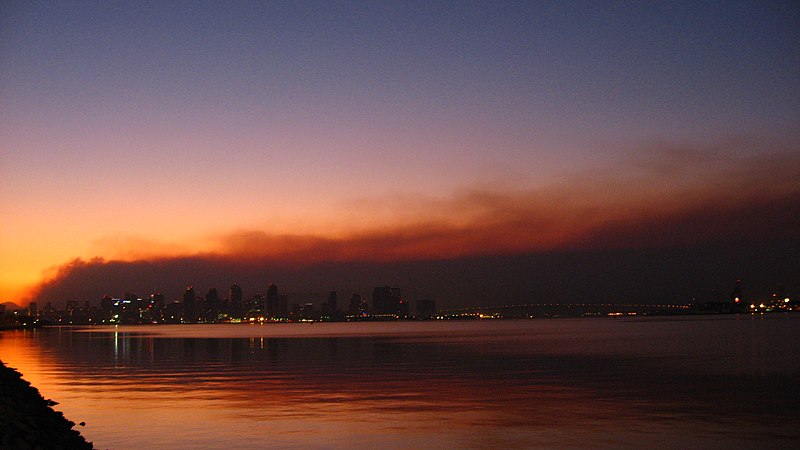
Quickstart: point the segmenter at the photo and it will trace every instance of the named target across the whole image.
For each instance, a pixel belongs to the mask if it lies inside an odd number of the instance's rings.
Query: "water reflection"
[[[800,373],[800,359],[793,343],[800,337],[796,319],[779,321],[615,321],[571,320],[453,324],[335,324],[311,327],[303,326],[174,326],[39,330],[35,333],[4,333],[0,343],[0,358],[35,377],[45,395],[58,399],[68,417],[88,422],[85,434],[101,447],[236,448],[285,447],[589,447],[652,446],[655,435],[667,447],[748,447],[781,446],[797,438],[798,395],[793,382]]]

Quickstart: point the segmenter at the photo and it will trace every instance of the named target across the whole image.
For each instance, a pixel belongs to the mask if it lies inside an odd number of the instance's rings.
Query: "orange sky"
[[[756,3],[595,5],[581,15],[574,3],[473,4],[469,8],[435,3],[260,3],[121,4],[11,2],[0,9],[0,250],[0,301],[17,301],[61,265],[76,258],[136,259],[179,255],[218,254],[293,260],[379,260],[431,258],[602,246],[649,245],[641,227],[692,217],[720,217],[742,205],[777,204],[797,193],[800,116],[800,42],[794,9]],[[689,227],[701,236],[738,233],[730,225],[709,223]]]
[[[3,242],[3,298],[19,301],[39,281],[55,274],[44,270],[79,257],[87,260],[96,256],[127,261],[203,254],[250,261],[266,260],[302,264],[330,261],[400,261],[448,259],[464,256],[525,253],[564,249],[640,248],[697,243],[709,239],[787,232],[779,226],[766,226],[742,215],[742,211],[758,211],[780,221],[780,208],[798,201],[800,165],[794,155],[732,158],[708,150],[676,154],[662,149],[660,157],[630,158],[626,175],[613,178],[603,171],[586,171],[545,187],[526,189],[466,189],[445,198],[410,193],[340,202],[337,215],[332,207],[290,219],[273,211],[251,210],[233,201],[205,216],[192,208],[142,215],[134,214],[84,221],[87,205],[79,206],[77,215],[66,206],[56,211],[33,210],[3,224],[8,236],[19,237]],[[797,218],[787,217],[787,227],[795,227]],[[242,217],[237,222],[225,217]],[[249,218],[240,211],[249,211]]]

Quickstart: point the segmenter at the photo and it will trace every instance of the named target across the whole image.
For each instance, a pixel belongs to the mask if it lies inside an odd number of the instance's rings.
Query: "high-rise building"
[[[408,301],[404,300],[401,298],[399,298],[398,303],[398,316],[402,318],[408,318],[410,315],[410,305]]]
[[[233,284],[230,288],[230,314],[232,317],[241,318],[242,316],[242,291],[241,287],[237,284]]]
[[[361,295],[355,293],[351,296],[347,311],[347,315],[352,316],[356,316],[366,314],[368,311],[366,307],[362,309],[362,305],[366,306],[366,302],[362,299]]]
[[[384,287],[375,287],[373,291],[373,313],[377,315],[389,315],[408,316],[409,311],[407,302],[402,299],[400,287],[382,286]]]
[[[278,314],[278,287],[274,284],[270,284],[267,291],[266,306],[266,316],[275,318]]]
[[[183,299],[182,303],[183,307],[183,321],[189,323],[193,323],[197,321],[196,298],[195,291],[192,286],[187,286],[187,287],[183,295]]]
[[[316,312],[313,304],[314,303],[309,303],[311,302],[300,305],[299,306],[300,317],[304,319],[316,319]]]
[[[338,313],[338,308],[337,291],[330,291],[328,295],[328,299],[322,306],[322,315],[335,320]]]
[[[164,319],[166,323],[176,324],[181,322],[181,303],[176,300],[170,303],[165,306],[165,319]]]
[[[393,309],[391,303],[392,303],[390,286],[385,286],[381,287],[376,287],[373,289],[372,302],[372,310],[374,314],[379,315],[390,314]]]
[[[100,301],[101,315],[101,320],[109,320],[113,317],[112,312],[114,305],[114,299],[110,296],[104,295]]]
[[[144,302],[143,308],[139,313],[141,319],[140,323],[163,323],[165,320],[165,299],[163,295],[159,293],[152,293],[148,300]]]
[[[249,301],[246,307],[244,308],[245,312],[245,316],[249,318],[263,316],[264,314],[265,299],[261,293],[256,293]]]
[[[220,301],[218,292],[216,288],[211,288],[208,292],[205,299],[206,310],[204,316],[207,322],[215,322],[219,319],[220,309]]]

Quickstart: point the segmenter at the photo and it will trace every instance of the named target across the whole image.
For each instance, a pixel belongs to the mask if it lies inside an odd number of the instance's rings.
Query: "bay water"
[[[62,327],[0,332],[0,360],[17,369],[71,420],[87,424],[77,429],[98,448],[124,449],[145,448],[677,448],[793,448],[800,439],[800,317],[792,314],[757,315],[399,322]]]

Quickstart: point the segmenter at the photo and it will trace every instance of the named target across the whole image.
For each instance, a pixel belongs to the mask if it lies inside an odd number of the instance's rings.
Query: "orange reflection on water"
[[[797,371],[791,360],[766,353],[757,365],[741,365],[737,351],[721,353],[717,341],[736,342],[733,335],[751,330],[774,330],[755,322],[587,320],[332,324],[107,327],[4,333],[0,343],[0,354],[14,361],[39,360],[28,368],[46,395],[54,398],[70,420],[88,422],[83,434],[101,448],[261,448],[265,446],[346,448],[359,447],[606,447],[644,446],[656,437],[674,447],[711,446],[741,446],[740,421],[719,423],[719,413],[762,419],[792,406],[787,392],[765,393],[739,382],[739,369],[748,374],[768,363],[778,381]],[[761,420],[749,429],[750,436],[771,436],[776,422]],[[798,332],[782,323],[778,334],[763,336],[773,346]],[[671,342],[669,351],[656,352],[655,343]],[[770,401],[768,408],[741,398]],[[700,376],[704,370],[715,370],[715,377]]]
[[[26,381],[37,387],[45,398],[57,398],[62,392],[58,390],[48,389],[45,393],[40,386],[51,386],[54,380],[51,372],[47,370],[48,365],[46,360],[47,356],[42,348],[33,343],[32,336],[42,331],[35,330],[9,330],[0,332],[0,358],[6,366],[16,369]]]

